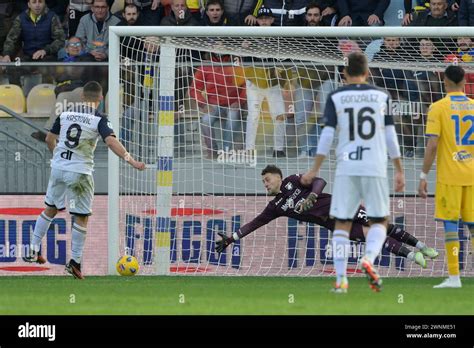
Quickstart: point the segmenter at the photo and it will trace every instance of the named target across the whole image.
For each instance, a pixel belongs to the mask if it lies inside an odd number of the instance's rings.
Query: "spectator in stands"
[[[140,23],[136,25],[158,26],[164,16],[164,9],[161,5],[160,0],[126,0],[126,5],[131,3],[136,5],[141,16]]]
[[[383,17],[386,10],[390,4],[390,0],[337,0],[337,6],[339,11],[340,19],[338,25],[341,26],[383,26],[384,24]]]
[[[138,8],[135,4],[131,3],[133,4],[127,4],[124,8],[121,15],[122,19],[121,20],[118,24],[118,26],[139,26],[143,24],[141,14]]]
[[[297,146],[298,158],[305,158],[316,155],[317,137],[321,130],[319,123],[311,123],[311,118],[314,114],[313,110],[319,86],[323,80],[328,78],[327,73],[325,77],[319,76],[325,69],[320,70],[306,66],[297,68],[297,77],[293,96],[294,102],[294,118],[296,126]],[[305,20],[306,26],[320,26],[322,17],[321,14],[321,8],[315,3],[311,3],[306,8]]]
[[[458,22],[459,26],[474,26],[474,2],[470,0],[460,0],[459,10],[458,15]]]
[[[163,26],[194,26],[199,25],[199,22],[193,17],[186,4],[186,0],[171,0],[171,13],[167,16],[162,19],[160,25]]]
[[[322,10],[320,6],[315,3],[310,3],[306,8],[304,24],[307,26],[321,26],[322,24]]]
[[[415,80],[411,71],[393,68],[373,68],[371,70],[375,84],[387,90],[390,94],[393,101],[400,104],[408,102],[409,106],[416,105],[420,100],[420,94]],[[407,54],[405,49],[402,47],[400,38],[396,37],[385,37],[380,51],[374,55],[373,62],[397,62]],[[410,158],[414,157],[414,150],[415,142],[413,128],[413,117],[418,117],[417,115],[405,114],[395,115],[400,117],[400,124],[396,125],[400,130],[399,133],[402,137],[402,144],[405,151],[404,156]]]
[[[69,0],[68,23],[68,28],[69,36],[75,35],[80,21],[82,17],[91,12],[93,0]]]
[[[230,21],[230,24],[236,26],[242,26],[247,25],[252,26],[257,24],[256,18],[253,14],[257,4],[257,0],[223,0],[223,5],[226,15]]]
[[[117,25],[120,21],[118,18],[111,14],[109,6],[106,0],[93,0],[92,12],[81,18],[77,31],[75,36],[79,37],[85,44],[87,52],[94,57],[96,61],[106,61],[108,58],[108,46],[109,26]]]
[[[306,11],[306,6],[309,4],[310,0],[296,0],[292,1],[276,0],[264,0],[259,2],[256,8],[257,12],[261,7],[269,8],[272,12],[275,19],[272,25],[281,26],[300,26],[304,24],[304,20]]]
[[[430,7],[430,4],[428,0],[404,0],[404,4],[405,14],[402,21],[402,25],[406,26],[410,24],[413,20],[419,13],[428,11]],[[459,4],[461,0],[448,0],[448,7],[451,11],[455,12],[459,10],[460,6]]]
[[[92,61],[91,56],[85,52],[84,47],[80,38],[74,36],[69,38],[64,48],[65,54],[57,59],[60,61],[69,62]]]
[[[457,40],[457,44],[456,53],[447,55],[445,58],[445,63],[456,64],[461,61],[468,63],[472,63],[474,60],[474,53],[473,42],[471,38],[467,37],[458,37]],[[466,95],[470,98],[474,98],[474,73],[466,73],[465,76],[466,83],[465,84],[465,91]]]
[[[154,98],[158,84],[156,79],[158,75],[156,69],[159,62],[159,37],[148,36],[143,40],[141,40],[143,49],[140,55],[140,62],[145,64],[138,67],[139,71],[131,70],[123,70],[122,73],[124,77],[124,97],[127,99],[123,101],[125,105],[121,128],[120,132],[121,138],[124,142],[137,141],[138,137],[135,132],[132,131],[135,126],[136,122],[148,122],[157,114],[158,110],[153,110],[155,104],[151,102]],[[135,73],[140,77],[139,86],[136,86],[135,79]],[[129,69],[125,65],[123,69]]]
[[[65,35],[58,16],[47,8],[44,0],[28,0],[28,10],[23,12],[14,20],[13,25],[8,34],[3,47],[3,56],[2,61],[6,62],[10,62],[12,57],[17,53],[17,46],[21,41],[23,54],[21,58],[25,60],[44,60],[55,61],[58,50],[64,45]]]
[[[3,48],[4,43],[8,33],[12,25],[14,20],[22,11],[20,5],[17,1],[11,0],[0,0],[0,48]]]
[[[248,111],[246,129],[246,150],[254,150],[257,133],[258,124],[263,100],[266,98],[268,103],[270,114],[274,123],[274,146],[273,157],[287,157],[284,151],[285,135],[285,124],[286,110],[281,88],[280,86],[283,81],[287,80],[280,74],[282,70],[275,68],[275,62],[272,58],[258,59],[251,56],[252,65],[245,68],[245,75],[247,79],[247,99]],[[258,10],[257,19],[259,26],[271,26],[275,19],[270,8],[262,7]],[[254,65],[263,63],[270,63],[271,67],[259,66]],[[253,44],[257,45],[265,45],[265,39],[261,42]]]
[[[457,20],[456,13],[452,11],[448,11],[448,0],[430,0],[429,5],[429,11],[420,12],[409,25],[414,26],[437,26],[441,27],[450,26],[457,26]]]
[[[442,79],[439,72],[431,70],[417,70],[412,73],[420,93],[420,105],[414,113],[412,118],[413,128],[413,132],[416,142],[415,156],[423,158],[425,145],[424,132],[424,128],[426,121],[426,116],[429,106],[436,101],[442,98]],[[441,59],[439,52],[431,39],[427,38],[422,38],[419,43],[418,59],[421,63],[426,62],[427,64],[434,63],[439,63]]]
[[[326,26],[334,26],[337,18],[337,1],[335,0],[313,0],[311,4],[316,4],[321,10],[321,25]],[[309,6],[308,4],[307,8],[307,10]]]
[[[235,150],[237,131],[239,127],[240,115],[240,110],[244,108],[245,100],[245,80],[242,66],[236,66],[232,65],[224,66],[222,64],[231,62],[231,57],[227,55],[212,54],[211,57],[213,64],[199,68],[195,71],[194,78],[189,90],[189,94],[191,98],[195,99],[199,108],[203,114],[201,121],[201,127],[203,136],[207,149],[208,158],[213,159],[217,157],[217,152],[218,148],[213,129],[222,129],[222,150],[227,152],[233,149]],[[213,125],[217,123],[217,128]]]
[[[448,0],[430,0],[429,7],[429,11],[421,12],[414,19],[410,24],[410,26],[435,26],[439,27],[458,26],[458,21],[455,12],[448,11]],[[440,53],[444,56],[452,52],[456,45],[453,39],[449,38],[432,40],[433,41]],[[415,39],[408,40],[415,46],[417,44]]]
[[[225,14],[223,6],[220,0],[208,0],[205,7],[205,12],[201,20],[200,24],[204,26],[223,26],[228,25],[229,22]]]

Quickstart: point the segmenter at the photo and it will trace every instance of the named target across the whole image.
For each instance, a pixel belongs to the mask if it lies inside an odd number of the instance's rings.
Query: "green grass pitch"
[[[71,277],[56,277],[32,276],[30,277],[2,277],[0,289],[0,315],[59,314],[63,315],[84,314],[152,314],[159,315],[234,314],[303,315],[354,314],[411,314],[434,315],[449,314],[454,315],[473,314],[472,299],[474,292],[474,278],[463,278],[463,287],[459,289],[432,289],[432,286],[441,282],[442,278],[384,278],[384,290],[380,293],[375,293],[370,290],[365,278],[350,278],[349,294],[333,294],[329,292],[334,278],[262,277],[203,277],[183,276],[161,277],[154,276],[120,277],[88,277],[83,281],[76,280]]]

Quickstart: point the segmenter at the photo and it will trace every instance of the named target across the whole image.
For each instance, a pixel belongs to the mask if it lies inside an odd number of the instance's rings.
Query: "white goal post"
[[[450,38],[467,37],[474,38],[474,27],[149,27],[127,27],[113,26],[109,33],[109,119],[132,155],[146,162],[147,168],[144,173],[134,171],[111,153],[108,162],[108,274],[116,274],[115,265],[119,257],[128,253],[135,254],[141,263],[141,274],[276,275],[327,275],[332,271],[327,231],[293,222],[280,218],[248,236],[218,258],[213,249],[219,230],[229,234],[262,211],[269,200],[261,186],[260,171],[266,164],[278,164],[285,176],[306,171],[312,164],[311,157],[303,158],[297,129],[302,126],[307,132],[311,125],[299,124],[293,120],[297,89],[303,83],[296,71],[313,71],[326,77],[317,83],[321,97],[323,81],[335,88],[342,80],[337,68],[344,65],[344,48],[356,46],[372,56],[380,47],[382,38],[394,37],[403,39],[409,49],[398,56],[386,57],[377,61],[370,59],[369,67],[395,72],[400,70],[413,72],[405,81],[416,82],[416,72],[421,70],[439,73],[450,63],[460,64],[474,74],[474,63],[467,63],[448,54],[442,54],[427,62],[419,61],[415,52],[418,39],[429,38],[448,52],[452,51]],[[285,96],[285,121],[272,116],[272,106],[268,99],[256,121],[255,135],[256,144],[249,144],[243,124],[251,122],[241,114],[251,111],[239,109],[237,137],[248,148],[255,150],[255,163],[240,163],[237,148],[229,158],[219,113],[217,126],[210,122],[210,143],[222,141],[224,145],[214,148],[220,156],[206,158],[202,115],[210,113],[188,90],[198,68],[209,66],[212,71],[230,66],[254,69],[271,66],[281,84],[281,94]],[[386,267],[381,271],[382,275],[397,276],[440,276],[445,274],[442,228],[433,221],[433,200],[423,201],[415,196],[422,160],[409,153],[424,149],[423,140],[411,140],[417,136],[422,139],[425,134],[408,130],[412,139],[401,143],[402,150],[408,157],[405,162],[408,192],[392,197],[392,218],[409,232],[440,251],[440,258],[429,263],[427,270],[403,261],[398,257],[384,255]],[[313,107],[311,129],[317,129],[320,112],[316,93],[309,98],[301,97]],[[464,252],[461,256],[464,276],[474,276],[468,255],[469,243],[465,231]],[[329,184],[325,192],[331,193],[335,162],[332,153],[322,173]],[[421,129],[423,125],[405,117],[401,111],[400,129]],[[285,158],[278,157],[277,129],[285,133]],[[404,104],[419,117],[424,118],[426,109],[413,110],[412,99],[404,100],[400,98],[398,106],[402,110]],[[377,78],[385,87],[401,78],[380,74]],[[398,85],[393,94],[410,94],[414,90]],[[209,59],[213,54],[233,57],[229,62]],[[245,74],[242,89],[254,88]],[[433,194],[435,173],[434,169],[429,178],[430,189]],[[417,103],[422,104],[423,90],[417,90]],[[288,131],[296,128],[292,144]],[[436,100],[425,98],[423,107]],[[357,258],[359,250],[354,250],[353,258]],[[243,57],[253,57],[248,63]]]

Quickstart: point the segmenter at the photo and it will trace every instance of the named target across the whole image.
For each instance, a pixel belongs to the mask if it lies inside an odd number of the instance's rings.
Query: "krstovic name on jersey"
[[[324,119],[326,126],[334,127],[338,132],[339,139],[336,151],[337,161],[336,175],[371,176],[386,177],[387,159],[387,152],[385,136],[385,125],[393,125],[393,119],[389,114],[390,97],[388,93],[376,87],[366,84],[348,85],[340,88],[330,94],[325,108]]]
[[[59,141],[54,151],[51,167],[84,174],[92,174],[94,163],[94,152],[100,135],[104,140],[108,135],[113,135],[113,131],[110,123],[107,118],[96,110],[84,104],[62,113],[57,119],[51,130],[52,133],[59,135]]]

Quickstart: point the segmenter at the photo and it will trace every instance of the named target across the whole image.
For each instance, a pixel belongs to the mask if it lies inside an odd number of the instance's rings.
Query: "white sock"
[[[81,262],[84,247],[86,236],[86,232],[87,232],[86,228],[82,227],[75,223],[73,223],[72,232],[72,259],[78,263],[80,264]]]
[[[419,240],[416,244],[416,248],[420,250],[426,247],[425,243],[424,243],[420,241]]]
[[[52,221],[52,219],[45,215],[44,210],[39,216],[36,221],[36,222],[31,243],[32,249],[37,252],[40,248],[41,244],[43,238],[47,232]]]
[[[415,259],[415,252],[412,251],[408,253],[407,258],[409,260],[414,261]]]
[[[334,266],[336,271],[336,284],[340,284],[343,278],[347,277],[347,267],[350,242],[349,239],[349,232],[342,230],[335,230],[332,237],[333,257]]]
[[[381,224],[373,224],[369,229],[366,239],[366,250],[365,255],[372,264],[373,264],[376,258],[379,254],[385,241],[387,233],[387,230],[385,226]]]

